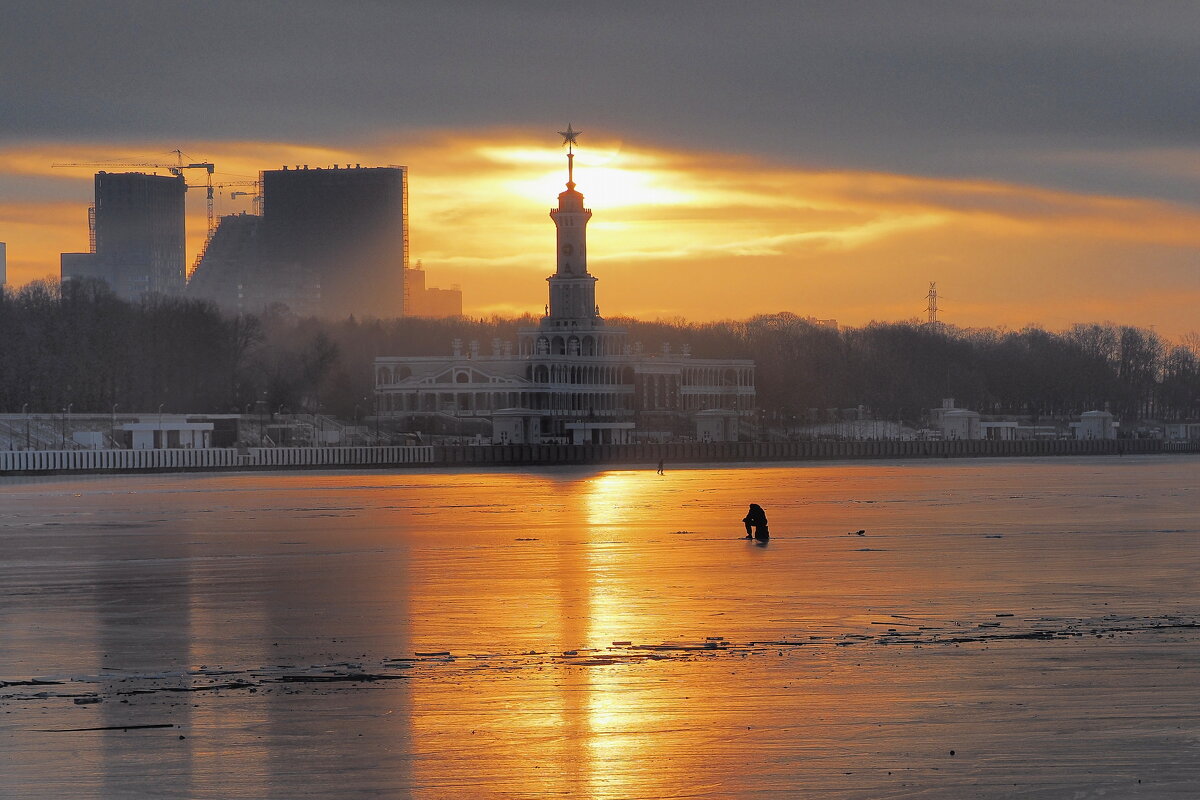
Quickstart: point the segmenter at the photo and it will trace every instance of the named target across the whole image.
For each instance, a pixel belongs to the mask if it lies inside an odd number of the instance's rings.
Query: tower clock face
[[[573,246],[568,243],[563,245],[561,249],[563,255],[568,255],[566,256],[572,255],[573,251]]]

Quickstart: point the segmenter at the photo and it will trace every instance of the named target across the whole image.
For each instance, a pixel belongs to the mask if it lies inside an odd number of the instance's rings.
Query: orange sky
[[[585,129],[576,158],[576,180],[595,214],[589,227],[590,271],[599,278],[598,297],[603,315],[708,320],[782,311],[855,324],[923,315],[928,281],[938,281],[943,321],[964,326],[1038,324],[1055,330],[1079,321],[1108,321],[1154,327],[1172,339],[1200,327],[1194,310],[1200,306],[1200,209],[1153,199],[1088,195],[1018,184],[864,172],[807,170],[727,153],[693,152],[588,135]],[[462,285],[467,314],[540,312],[546,300],[545,278],[554,268],[554,230],[547,214],[565,180],[565,160],[552,131],[473,130],[470,136],[455,133],[374,142],[348,151],[277,142],[190,142],[177,145],[193,158],[216,162],[218,182],[241,180],[282,164],[408,164],[412,258],[424,262],[430,286]],[[91,169],[50,169],[58,161],[170,160],[158,144],[115,142],[99,145],[0,148],[0,180],[9,186],[0,203],[0,241],[7,241],[10,285],[57,273],[58,252],[87,250],[86,207],[91,198]],[[189,192],[189,264],[204,234],[203,191]],[[218,191],[218,214],[250,210],[248,199],[229,199],[229,188]]]

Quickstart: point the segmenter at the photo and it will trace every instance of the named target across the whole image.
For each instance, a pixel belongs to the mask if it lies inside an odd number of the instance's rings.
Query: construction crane
[[[253,205],[253,213],[261,216],[262,197],[260,192],[235,191],[230,193],[230,198],[235,199],[239,197],[250,197]]]
[[[189,185],[185,184],[185,188],[206,188],[207,232],[206,241],[212,237],[215,227],[213,174],[216,166],[210,162],[184,163],[184,153],[178,149],[170,152],[176,154],[176,164],[154,163],[106,162],[55,163],[50,166],[57,168],[88,168],[115,167],[145,169],[164,169],[176,177],[183,177],[183,170],[204,170],[207,180],[201,185]]]
[[[230,199],[236,199],[240,197],[251,197],[253,213],[256,215],[262,215],[262,197],[261,182],[257,180],[246,180],[229,182],[213,185],[217,189],[233,187],[253,187],[254,191],[235,190],[229,194]]]

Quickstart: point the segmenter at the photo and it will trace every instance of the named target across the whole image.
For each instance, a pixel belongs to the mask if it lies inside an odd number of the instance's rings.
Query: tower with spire
[[[585,207],[583,195],[577,191],[573,176],[573,148],[580,131],[575,131],[569,123],[566,131],[559,131],[567,148],[568,178],[565,191],[558,195],[558,206],[549,212],[556,226],[557,267],[555,273],[547,279],[549,284],[549,303],[546,316],[541,323],[541,329],[581,329],[603,326],[596,302],[595,288],[596,278],[588,273],[587,262],[586,227],[592,215],[591,210]]]
[[[733,441],[744,437],[754,424],[754,363],[743,359],[695,359],[687,346],[676,352],[665,342],[660,354],[647,353],[640,342],[630,343],[625,328],[605,323],[596,304],[596,278],[588,272],[586,229],[592,215],[574,181],[574,146],[579,133],[570,125],[559,133],[567,149],[567,184],[550,216],[556,227],[556,269],[548,278],[549,302],[538,325],[518,330],[515,352],[511,344],[494,339],[491,356],[484,354],[476,341],[464,350],[460,339],[453,343],[453,356],[385,357],[376,358],[376,391],[383,413],[416,430],[478,431],[474,423],[490,423],[492,444],[630,444],[642,438],[649,440],[686,437],[699,441]],[[447,412],[463,418],[463,428],[447,428]]]

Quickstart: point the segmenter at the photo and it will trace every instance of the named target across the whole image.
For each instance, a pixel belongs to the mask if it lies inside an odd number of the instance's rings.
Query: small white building
[[[1020,433],[1020,424],[1015,421],[994,421],[992,422],[981,422],[980,426],[982,433],[982,438],[995,441],[1012,441],[1021,438]]]
[[[609,422],[589,421],[564,422],[563,428],[571,435],[571,444],[589,444],[593,443],[610,444],[627,444],[632,442],[631,433],[635,427],[635,422]]]
[[[954,409],[942,415],[942,427],[943,439],[950,440],[976,440],[982,438],[980,416],[978,412],[962,409]]]
[[[940,408],[932,409],[930,415],[933,427],[940,431],[944,440],[975,440],[983,438],[980,413],[971,410],[956,408],[954,398],[944,398]]]
[[[128,423],[122,426],[126,446],[131,449],[205,449],[211,447],[212,432],[215,425],[211,422],[190,422],[166,419],[161,421]]]
[[[1168,423],[1165,427],[1165,433],[1167,441],[1200,441],[1200,423]]]
[[[1094,410],[1083,413],[1079,422],[1071,425],[1075,433],[1075,438],[1079,440],[1102,439],[1116,439],[1116,428],[1113,421],[1113,416],[1110,412]]]

